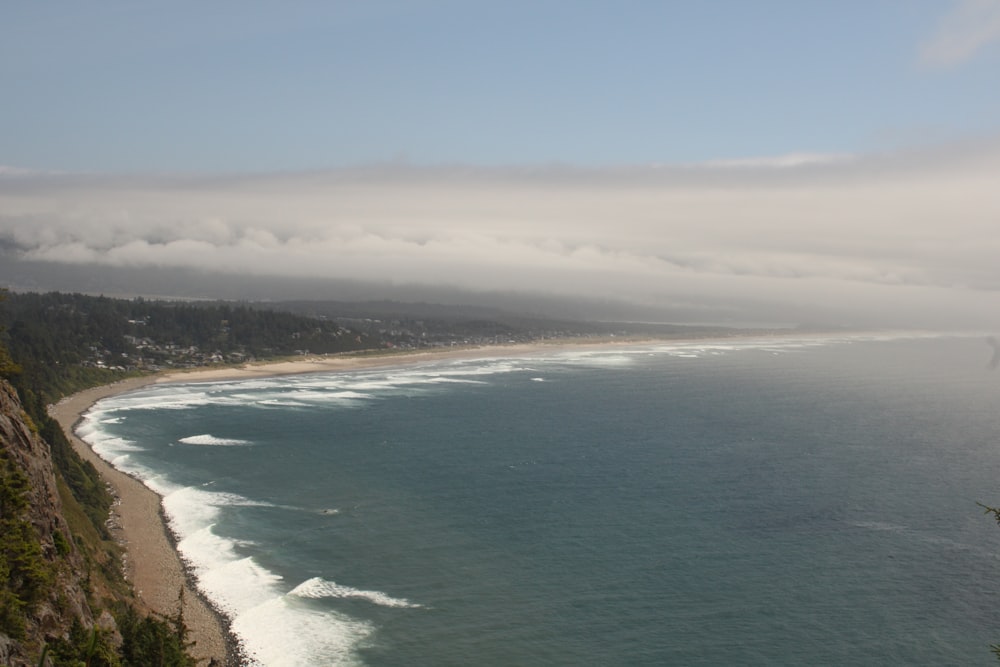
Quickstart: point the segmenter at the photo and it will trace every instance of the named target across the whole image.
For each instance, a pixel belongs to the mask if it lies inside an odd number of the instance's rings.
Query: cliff
[[[10,384],[0,379],[0,665],[37,665],[44,646],[73,641],[71,633],[90,632],[95,625],[95,615],[90,606],[86,589],[89,579],[88,566],[64,515],[50,447],[39,435]],[[104,611],[96,619],[106,637],[116,635],[114,619]]]

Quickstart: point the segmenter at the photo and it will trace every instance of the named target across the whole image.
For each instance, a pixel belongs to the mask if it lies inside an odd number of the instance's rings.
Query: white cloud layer
[[[731,166],[655,167],[609,170],[428,168],[376,168],[265,176],[201,177],[133,177],[16,174],[0,177],[0,239],[26,259],[82,264],[200,268],[240,274],[385,281],[401,284],[453,285],[475,290],[513,290],[631,300],[648,304],[703,302],[747,310],[748,304],[777,304],[793,319],[835,313],[841,318],[883,316],[883,320],[948,322],[978,326],[1000,325],[1000,143],[894,156],[798,162],[775,170],[768,161]]]
[[[952,12],[943,19],[935,35],[924,45],[921,56],[924,63],[937,67],[950,67],[968,60],[989,44],[1000,41],[1000,0],[960,0]]]

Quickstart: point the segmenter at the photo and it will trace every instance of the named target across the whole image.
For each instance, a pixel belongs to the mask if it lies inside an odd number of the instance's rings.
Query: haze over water
[[[1000,376],[987,368],[991,351],[981,338],[743,340],[575,350],[532,357],[450,361],[391,369],[203,384],[157,386],[102,401],[88,415],[78,431],[100,454],[165,496],[165,510],[204,592],[228,615],[247,651],[260,665],[442,665],[993,664],[988,645],[1000,641],[996,612],[1000,591],[1000,531],[975,503],[1000,498]]]

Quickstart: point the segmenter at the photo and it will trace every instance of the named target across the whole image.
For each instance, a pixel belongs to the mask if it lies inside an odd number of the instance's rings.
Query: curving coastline
[[[90,388],[67,397],[49,408],[49,412],[59,423],[78,454],[94,465],[102,477],[112,488],[117,499],[112,511],[114,537],[125,546],[125,571],[144,609],[162,615],[176,614],[180,590],[184,590],[184,617],[194,644],[189,651],[203,665],[214,659],[223,665],[239,665],[241,660],[238,641],[228,630],[228,620],[210,606],[200,593],[176,550],[176,543],[166,524],[161,505],[162,498],[137,479],[118,470],[99,456],[75,434],[75,429],[84,414],[99,400],[157,383],[229,381],[283,375],[354,370],[398,365],[402,366],[443,359],[515,355],[533,351],[554,350],[566,344],[543,344],[453,349],[426,352],[340,357],[311,357],[300,360],[267,362],[222,368],[200,368],[183,371],[171,371]]]
[[[564,349],[599,348],[620,345],[627,346],[660,341],[590,339],[578,341],[553,341],[493,347],[459,348],[421,352],[351,356],[317,356],[300,359],[248,364],[239,367],[205,368],[166,372],[87,389],[65,398],[49,409],[51,415],[58,421],[77,452],[93,464],[105,481],[111,485],[118,500],[112,510],[115,536],[125,547],[125,569],[142,605],[148,610],[163,615],[176,614],[180,589],[184,590],[184,615],[193,643],[190,653],[204,665],[213,659],[224,665],[240,665],[242,659],[238,639],[228,631],[228,620],[211,606],[200,593],[177,551],[174,538],[167,526],[161,505],[162,498],[137,479],[118,470],[99,456],[74,432],[82,416],[99,400],[154,384],[234,381],[283,375],[361,370],[391,366],[403,366],[448,359],[519,356],[557,352]],[[696,342],[689,339],[670,339],[671,343]]]
[[[190,653],[205,664],[214,659],[221,664],[233,665],[238,664],[234,643],[225,628],[225,620],[208,606],[194,587],[175,548],[161,513],[161,498],[138,480],[117,470],[94,453],[90,447],[75,435],[74,429],[81,417],[95,402],[106,397],[140,388],[157,380],[156,376],[128,380],[83,391],[66,398],[50,408],[50,413],[60,424],[78,454],[93,464],[103,478],[113,489],[116,501],[112,509],[115,538],[124,545],[126,576],[133,585],[140,603],[147,610],[162,615],[176,614],[180,590],[184,590],[184,616],[193,644]]]

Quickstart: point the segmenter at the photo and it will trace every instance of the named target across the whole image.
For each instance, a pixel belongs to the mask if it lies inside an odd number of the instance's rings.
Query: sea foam
[[[109,412],[102,410],[93,410],[83,416],[74,433],[82,440],[87,443],[96,454],[117,469],[138,479],[150,488],[160,494],[172,492],[178,487],[167,482],[160,473],[141,464],[131,454],[145,451],[144,447],[134,441],[112,435],[105,430],[105,425],[109,423],[106,416]]]
[[[277,596],[240,614],[233,619],[231,628],[241,639],[241,644],[251,664],[257,667],[292,667],[302,665],[338,665],[343,666],[362,665],[356,651],[374,631],[374,625],[338,613],[314,609],[286,597]]]
[[[244,446],[253,444],[250,441],[239,439],[217,437],[210,434],[201,434],[178,439],[178,442],[191,445],[212,446]]]
[[[282,577],[262,566],[252,557],[241,555],[240,548],[250,544],[217,535],[212,529],[225,507],[242,506],[274,506],[233,494],[216,492],[188,486],[165,496],[163,503],[170,527],[178,538],[177,550],[194,573],[199,589],[232,621],[232,626],[252,664],[264,666],[318,664],[357,664],[355,652],[360,642],[374,631],[370,624],[330,610],[316,609],[297,601],[308,597],[292,591],[288,594]],[[411,603],[374,592],[359,591],[389,606],[405,606]]]
[[[380,606],[399,608],[423,608],[421,605],[402,598],[395,598],[383,592],[362,590],[328,581],[317,576],[304,582],[292,590],[289,595],[303,598],[320,599],[325,598],[358,599],[364,600]]]
[[[415,582],[400,591],[369,581],[339,559],[345,553],[338,549],[311,568],[292,575],[269,551],[262,532],[260,544],[218,533],[246,528],[228,521],[228,507],[267,506],[322,515],[336,515],[337,509],[296,508],[259,503],[235,494],[214,492],[215,484],[182,487],[146,471],[138,475],[165,497],[164,506],[181,553],[198,580],[200,589],[227,614],[253,665],[360,664],[360,650],[379,641],[377,623],[390,616],[402,625],[384,627],[388,648],[408,619],[420,622],[431,613],[419,610],[435,607],[433,614],[444,616],[451,611],[437,594]],[[128,410],[227,405],[266,408],[290,404],[298,409],[329,413],[348,407],[361,409],[392,397],[462,391],[468,383],[482,384],[491,375],[521,372],[519,380],[502,383],[520,391],[520,379],[527,383],[550,379],[555,391],[565,378],[563,366],[588,367],[644,366],[650,357],[678,358],[677,365],[692,366],[686,359],[720,358],[750,351],[758,360],[765,355],[804,355],[810,348],[848,339],[789,338],[682,342],[538,356],[512,361],[464,361],[412,368],[301,376],[248,383],[199,384],[195,387],[159,387],[133,399],[125,397],[101,404],[79,428],[96,447],[126,468],[139,466],[135,460],[148,460],[144,437],[116,438],[109,434],[133,432],[115,425]],[[876,531],[879,542],[898,538],[903,546],[930,545],[949,554],[970,548],[959,540],[884,521],[875,513],[873,521],[850,524],[864,540],[866,531]],[[164,437],[163,448],[175,443],[220,445],[231,421],[221,420]],[[309,539],[349,536],[359,518],[353,510],[340,517],[314,524]],[[210,451],[179,447],[169,451],[198,461],[264,452],[265,434],[259,435],[259,450]],[[311,497],[301,502],[321,507],[354,502],[355,490]],[[241,467],[219,471],[216,483],[221,489],[227,476],[241,473]],[[395,660],[395,664],[444,664],[444,661]],[[655,610],[653,622],[662,625],[656,597],[649,605]],[[515,467],[539,466],[535,459],[526,459]],[[366,516],[363,523],[365,531],[379,525]],[[508,632],[502,632],[496,645],[511,641]],[[134,427],[131,412],[125,422]],[[977,550],[976,559],[988,562]],[[711,643],[700,641],[698,650]]]

